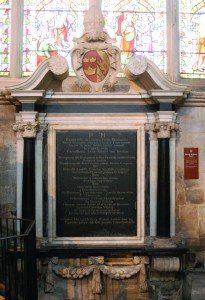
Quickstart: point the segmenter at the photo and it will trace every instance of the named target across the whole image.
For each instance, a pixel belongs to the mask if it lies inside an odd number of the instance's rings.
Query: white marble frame
[[[144,243],[145,228],[145,214],[144,210],[145,202],[145,136],[144,125],[147,121],[147,117],[146,114],[129,113],[121,114],[103,114],[97,113],[95,114],[54,114],[46,116],[46,122],[48,125],[48,230],[49,242],[52,244],[63,244],[81,247],[86,246],[100,247],[119,246],[133,246]],[[136,131],[137,135],[137,200],[137,236],[117,237],[56,237],[56,130],[129,130]]]

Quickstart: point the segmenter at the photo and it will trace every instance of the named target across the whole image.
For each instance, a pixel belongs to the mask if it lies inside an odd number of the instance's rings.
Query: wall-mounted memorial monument
[[[66,59],[60,55],[54,56],[42,62],[32,76],[27,80],[9,88],[5,93],[13,104],[19,106],[14,129],[17,133],[17,217],[35,218],[38,243],[38,251],[40,258],[49,258],[45,279],[46,293],[55,292],[54,286],[53,273],[67,279],[80,279],[88,275],[88,281],[82,279],[85,289],[66,283],[59,283],[59,286],[65,285],[65,293],[58,292],[59,299],[93,299],[90,285],[94,286],[93,294],[103,294],[100,272],[109,278],[104,284],[114,289],[101,298],[107,300],[121,299],[118,294],[120,283],[116,289],[114,280],[129,278],[138,274],[140,278],[132,278],[138,288],[131,290],[139,293],[148,291],[146,272],[145,267],[151,255],[156,278],[165,278],[170,273],[170,278],[180,271],[181,256],[186,250],[177,248],[177,244],[171,240],[175,235],[175,149],[176,133],[178,129],[177,115],[173,109],[175,104],[186,98],[188,92],[186,87],[169,81],[151,61],[141,56],[133,57],[126,66],[121,77],[116,77],[122,71],[120,61],[120,52],[107,32],[103,31],[104,22],[100,8],[101,1],[90,1],[90,7],[86,15],[84,25],[85,33],[75,41],[76,45],[71,51],[72,68],[76,74],[75,78],[68,75],[68,67]],[[57,256],[67,260],[68,266],[57,266]],[[28,174],[32,166],[33,173],[25,183],[25,164]],[[134,299],[131,291],[131,296],[122,299]],[[121,287],[129,286],[129,281]],[[81,295],[87,290],[86,297]],[[22,158],[27,157],[27,164]]]

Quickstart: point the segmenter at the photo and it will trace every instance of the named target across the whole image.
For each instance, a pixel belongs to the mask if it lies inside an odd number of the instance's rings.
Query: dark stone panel
[[[159,110],[162,111],[173,111],[175,107],[172,103],[160,103],[159,106]]]
[[[167,138],[162,138],[158,139],[158,180],[157,203],[157,235],[160,237],[169,237],[170,235],[170,174],[169,151],[169,139]]]
[[[23,181],[22,202],[22,218],[26,219],[35,220],[35,139],[33,138],[24,138],[24,150],[23,171]]]
[[[97,131],[58,131],[56,135],[56,198],[56,231],[57,237],[63,237],[68,236],[72,237],[129,236],[137,236],[136,206],[137,188],[137,164],[136,160],[137,150],[137,138],[136,131]]]
[[[22,106],[22,111],[35,111],[35,104],[33,103],[23,103]]]
[[[158,110],[159,106],[157,105],[129,105],[121,104],[115,104],[66,104],[56,104],[40,105],[36,105],[36,110],[40,113],[122,113],[147,112],[154,112]]]

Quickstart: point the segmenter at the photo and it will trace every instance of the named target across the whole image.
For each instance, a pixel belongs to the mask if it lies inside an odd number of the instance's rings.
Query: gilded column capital
[[[14,124],[13,129],[15,131],[21,136],[24,138],[35,138],[39,129],[40,123],[36,121],[34,122],[16,122],[18,123]]]

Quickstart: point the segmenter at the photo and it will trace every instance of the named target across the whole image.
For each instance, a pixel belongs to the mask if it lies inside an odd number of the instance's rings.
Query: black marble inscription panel
[[[107,236],[111,237],[130,236],[136,236],[137,232],[136,208],[137,196],[137,162],[136,158],[137,152],[137,136],[135,131],[94,131],[74,130],[72,131],[57,131],[56,136],[56,231],[57,237],[100,237]]]

